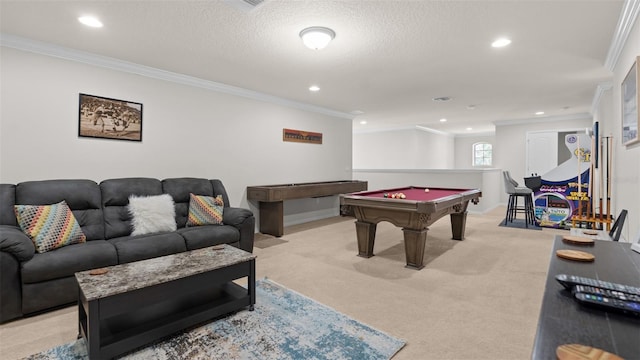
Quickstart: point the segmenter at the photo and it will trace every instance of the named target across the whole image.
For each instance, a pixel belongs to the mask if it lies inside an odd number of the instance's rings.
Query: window
[[[488,143],[481,142],[473,144],[473,166],[492,166],[492,145]]]

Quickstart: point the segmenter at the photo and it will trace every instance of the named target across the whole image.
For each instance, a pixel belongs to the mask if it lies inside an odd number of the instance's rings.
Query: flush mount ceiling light
[[[441,118],[439,121],[443,123],[447,121],[447,119],[445,118]]]
[[[546,113],[543,111],[539,111],[534,114],[536,115],[543,115]]]
[[[103,27],[103,26],[102,22],[95,17],[91,16],[82,16],[78,18],[78,21],[83,24],[90,27],[99,28]]]
[[[320,87],[316,85],[313,85],[309,87],[309,91],[314,92],[318,92],[320,89]]]
[[[510,44],[511,42],[511,40],[506,38],[500,38],[496,40],[491,44],[492,47],[501,48],[499,47],[504,47]]]
[[[334,39],[336,35],[334,31],[328,28],[324,27],[310,27],[301,31],[299,35],[303,41],[306,46],[311,49],[316,50],[322,49],[326,47],[330,41]]]

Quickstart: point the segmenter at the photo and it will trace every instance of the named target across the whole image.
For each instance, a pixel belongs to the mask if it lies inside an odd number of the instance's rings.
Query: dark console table
[[[273,235],[279,237],[283,235],[284,200],[321,197],[361,191],[367,190],[367,182],[355,180],[342,180],[338,181],[314,182],[307,183],[285,184],[254,186],[247,187],[247,200],[259,201],[260,221],[260,233]]]
[[[559,345],[575,343],[602,349],[626,359],[640,359],[640,317],[609,312],[581,305],[573,299],[572,294],[555,280],[556,274],[569,274],[640,287],[640,254],[630,250],[630,243],[625,243],[596,240],[594,246],[580,246],[567,244],[562,241],[562,235],[557,235],[554,243],[532,356],[532,359],[556,359],[556,349]],[[570,249],[584,251],[595,255],[595,262],[577,262],[558,258],[554,253],[559,249]]]

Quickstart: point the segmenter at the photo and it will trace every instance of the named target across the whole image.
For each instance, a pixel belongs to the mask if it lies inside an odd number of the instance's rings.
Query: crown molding
[[[420,130],[426,132],[434,133],[434,134],[446,136],[454,136],[454,135],[447,132],[437,130],[429,128],[424,126],[418,125],[417,126],[416,124],[415,129]]]
[[[592,115],[588,113],[576,113],[578,114],[573,114],[561,116],[544,116],[533,118],[520,119],[510,120],[499,120],[493,121],[493,124],[497,126],[513,125],[517,125],[539,123],[574,120],[587,119],[591,119]]]
[[[408,126],[384,127],[369,129],[357,129],[353,130],[353,134],[377,133],[386,132],[404,131],[413,130],[418,130],[426,132],[434,133],[434,134],[453,137],[453,134],[433,129],[419,125],[406,125]]]
[[[591,110],[591,114],[596,114],[598,109],[599,109],[601,99],[605,92],[611,90],[613,86],[612,82],[604,82],[606,83],[601,83],[597,85],[593,100],[592,101]]]
[[[341,118],[352,120],[355,115],[270,95],[263,93],[182,74],[142,65],[122,60],[64,47],[0,32],[0,46],[39,54],[87,64],[118,71],[171,82],[183,85],[205,89],[211,91],[247,98],[254,100],[270,103],[300,110]]]
[[[613,37],[605,62],[605,68],[612,72],[613,72],[617,64],[620,55],[625,45],[629,35],[637,19],[640,12],[640,0],[625,0]]]
[[[479,137],[492,137],[496,135],[495,132],[496,131],[490,131],[488,132],[471,133],[467,134],[455,134],[455,138],[460,138]]]

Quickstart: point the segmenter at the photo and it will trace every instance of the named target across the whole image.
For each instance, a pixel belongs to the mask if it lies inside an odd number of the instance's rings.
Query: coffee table
[[[210,247],[106,268],[107,272],[101,275],[91,275],[91,270],[75,273],[79,288],[78,314],[79,318],[79,337],[85,338],[89,359],[107,359],[130,351],[177,332],[212,319],[247,307],[252,311],[255,303],[255,255],[225,244],[221,249]],[[232,281],[246,277],[248,282],[247,289]]]

